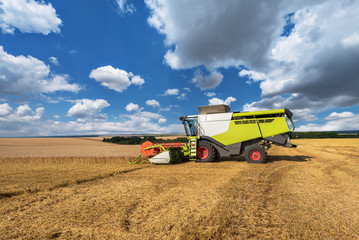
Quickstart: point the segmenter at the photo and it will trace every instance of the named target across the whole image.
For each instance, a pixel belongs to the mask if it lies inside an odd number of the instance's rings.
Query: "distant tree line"
[[[294,139],[305,139],[324,138],[359,138],[359,133],[357,132],[352,132],[354,133],[349,132],[347,133],[329,132],[293,132],[291,138]]]
[[[114,136],[116,137],[109,138],[105,138],[101,141],[105,142],[109,142],[118,144],[131,145],[139,145],[146,141],[157,142],[181,142],[185,143],[188,142],[187,138],[166,139],[157,138],[153,136],[143,136],[145,137],[131,136],[126,137],[120,136]]]

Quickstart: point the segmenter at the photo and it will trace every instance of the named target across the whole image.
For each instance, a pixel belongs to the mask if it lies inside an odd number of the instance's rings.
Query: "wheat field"
[[[25,239],[225,239],[359,239],[359,153],[357,149],[359,140],[355,139],[295,140],[299,145],[297,149],[274,147],[268,151],[268,164],[248,164],[243,157],[223,159],[217,162],[209,163],[186,162],[172,165],[132,165],[128,162],[140,153],[139,146],[123,146],[102,142],[98,139],[80,139],[0,139],[0,239],[20,238]]]

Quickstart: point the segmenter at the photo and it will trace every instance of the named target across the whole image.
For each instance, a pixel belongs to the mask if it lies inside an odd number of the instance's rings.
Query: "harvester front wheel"
[[[247,162],[250,163],[265,163],[266,161],[266,152],[260,145],[256,144],[251,144],[253,145],[246,146],[244,151],[244,155]]]
[[[216,150],[212,144],[206,141],[199,141],[198,145],[197,154],[197,161],[200,162],[213,162],[216,156],[217,155]]]

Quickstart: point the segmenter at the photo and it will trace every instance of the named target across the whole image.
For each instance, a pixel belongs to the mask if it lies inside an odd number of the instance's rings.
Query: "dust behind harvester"
[[[210,106],[198,107],[200,115],[195,115],[181,116],[180,119],[183,125],[188,139],[188,143],[165,143],[161,142],[153,143],[149,141],[144,142],[141,146],[141,153],[148,158],[149,161],[155,164],[168,164],[174,162],[188,160],[193,160],[197,162],[210,162],[222,157],[231,157],[238,156],[243,154],[248,162],[253,163],[264,163],[266,160],[267,151],[273,144],[290,148],[297,147],[290,140],[289,135],[291,131],[288,126],[288,122],[292,124],[294,131],[294,125],[292,119],[293,113],[287,109],[279,109],[262,111],[244,112],[230,112],[229,106],[225,105],[214,105]]]

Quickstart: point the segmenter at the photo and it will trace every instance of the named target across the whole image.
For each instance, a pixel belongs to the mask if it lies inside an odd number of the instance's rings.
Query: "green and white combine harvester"
[[[198,107],[199,115],[189,115],[185,117],[181,116],[180,119],[183,123],[188,140],[188,144],[174,143],[156,143],[146,142],[142,144],[141,150],[142,154],[149,157],[149,161],[155,164],[166,164],[186,160],[193,160],[197,162],[210,162],[222,157],[233,157],[243,155],[248,163],[262,163],[266,162],[267,151],[272,144],[285,147],[292,148],[297,146],[290,141],[289,135],[291,131],[288,126],[289,121],[292,125],[294,131],[294,125],[292,119],[293,113],[287,109],[279,109],[262,111],[244,112],[230,112],[229,106],[225,105],[208,106]]]

